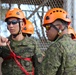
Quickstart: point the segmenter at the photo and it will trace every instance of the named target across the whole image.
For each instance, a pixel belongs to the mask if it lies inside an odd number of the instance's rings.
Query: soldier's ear
[[[25,26],[24,25],[24,22],[21,22],[21,27]]]

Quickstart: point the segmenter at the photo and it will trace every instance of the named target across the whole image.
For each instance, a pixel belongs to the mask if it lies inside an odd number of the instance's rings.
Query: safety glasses
[[[14,20],[10,21],[7,21],[7,25],[11,25],[10,24],[14,25],[20,22],[19,20]]]
[[[59,26],[59,24],[55,25],[51,24],[49,24],[45,26],[46,30],[50,30],[51,27],[55,28],[57,30],[59,29],[55,26]]]
[[[45,26],[46,30],[50,30],[51,26],[52,25],[47,25]]]

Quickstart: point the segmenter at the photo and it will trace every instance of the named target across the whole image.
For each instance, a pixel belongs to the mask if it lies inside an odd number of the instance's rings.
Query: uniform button
[[[9,63],[9,67],[12,67],[11,63],[10,65]]]

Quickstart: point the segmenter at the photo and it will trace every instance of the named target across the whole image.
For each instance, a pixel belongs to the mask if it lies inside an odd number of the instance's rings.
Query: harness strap
[[[13,51],[11,51],[9,56],[3,59],[5,60],[13,58],[16,63],[21,70],[26,74],[24,75],[34,75],[34,67],[32,68],[32,72],[29,72],[25,69],[24,68],[17,59],[17,58],[29,61],[30,62],[33,60],[30,58],[22,58],[21,56],[17,56]]]
[[[17,59],[15,55],[14,57],[13,57],[16,63],[21,70],[27,75],[29,75],[29,74],[20,63]],[[13,56],[13,52],[11,52],[12,54]]]

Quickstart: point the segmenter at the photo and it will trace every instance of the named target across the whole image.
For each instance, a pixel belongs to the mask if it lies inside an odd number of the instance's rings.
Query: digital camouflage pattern
[[[38,75],[37,71],[38,73],[37,69],[38,71],[38,65],[36,64],[39,64],[42,60],[42,54],[38,47],[37,47],[36,43],[33,39],[29,37],[30,38],[26,37],[24,40],[20,41],[17,41],[11,40],[11,36],[9,39],[10,41],[10,45],[12,49],[15,53],[15,54],[20,56],[24,58],[27,57],[28,57],[32,58],[33,62],[34,63],[30,62],[24,60],[18,59],[19,61],[24,67],[27,71],[31,72],[33,67],[32,68],[33,64],[35,68],[35,73],[36,71],[35,75]],[[2,65],[2,71],[3,75],[25,75],[22,71],[21,69],[20,71],[20,69],[17,65],[15,61],[12,59],[7,59],[6,61],[5,59]],[[8,48],[9,47],[3,47],[2,49],[1,47],[0,53],[1,51],[0,55],[1,57],[6,58],[8,55],[9,57],[10,51]]]
[[[56,40],[53,44],[49,46],[50,47],[46,50],[46,54],[44,59],[41,65],[42,67],[41,66],[40,74],[38,75],[76,75],[76,42],[71,39],[70,36],[65,34],[66,35],[64,35]]]

